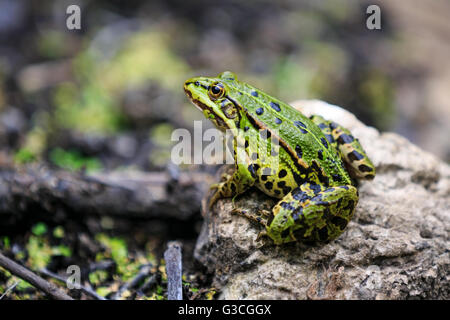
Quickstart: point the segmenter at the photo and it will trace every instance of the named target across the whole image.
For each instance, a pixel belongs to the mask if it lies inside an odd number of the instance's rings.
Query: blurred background
[[[0,162],[22,163],[44,161],[52,165],[72,170],[83,168],[89,171],[135,167],[141,170],[158,170],[164,168],[170,158],[172,129],[183,127],[192,130],[194,120],[203,120],[203,115],[187,101],[182,88],[183,80],[196,75],[213,76],[224,70],[234,71],[241,79],[285,101],[300,99],[321,99],[341,106],[352,112],[362,121],[383,131],[395,131],[446,161],[450,161],[450,59],[450,25],[448,21],[450,2],[412,0],[407,3],[390,1],[272,1],[266,0],[180,1],[44,1],[0,0]],[[366,25],[366,7],[375,3],[381,7],[381,30],[367,30]],[[81,30],[68,30],[66,26],[66,9],[72,3],[81,7]],[[212,125],[204,120],[204,128]]]

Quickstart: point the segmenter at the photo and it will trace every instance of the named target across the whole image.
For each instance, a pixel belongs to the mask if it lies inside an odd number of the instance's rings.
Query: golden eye
[[[209,96],[212,100],[216,100],[224,96],[225,90],[224,86],[220,83],[216,83],[211,86],[209,90]]]

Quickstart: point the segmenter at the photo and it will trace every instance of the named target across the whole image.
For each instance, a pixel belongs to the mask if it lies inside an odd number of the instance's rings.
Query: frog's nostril
[[[198,81],[191,81],[189,80],[184,83],[184,88],[186,88],[190,86],[191,85],[198,86],[196,87],[202,86],[200,82]]]

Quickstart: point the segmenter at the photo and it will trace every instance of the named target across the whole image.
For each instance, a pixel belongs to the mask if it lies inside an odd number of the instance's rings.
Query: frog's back
[[[318,126],[313,123],[310,119],[291,106],[247,84],[234,79],[225,79],[224,80],[230,88],[230,98],[239,103],[246,113],[249,120],[255,128],[262,130],[266,129],[270,132],[270,136],[278,139],[280,145],[291,157],[299,168],[300,173],[307,171],[316,173],[320,183],[331,186],[349,184],[353,183],[345,168],[339,152],[332,146],[330,142]]]

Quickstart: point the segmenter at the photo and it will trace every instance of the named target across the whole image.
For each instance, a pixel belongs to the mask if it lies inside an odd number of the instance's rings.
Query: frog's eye
[[[229,71],[225,71],[218,75],[219,78],[227,80],[231,80],[232,81],[237,80],[237,78],[235,74]]]
[[[220,83],[216,83],[212,85],[211,86],[208,93],[210,98],[213,100],[216,100],[224,96],[225,90],[224,86]]]
[[[233,104],[229,103],[229,104],[222,105],[222,111],[227,118],[232,119],[236,117],[237,115],[237,111]]]

